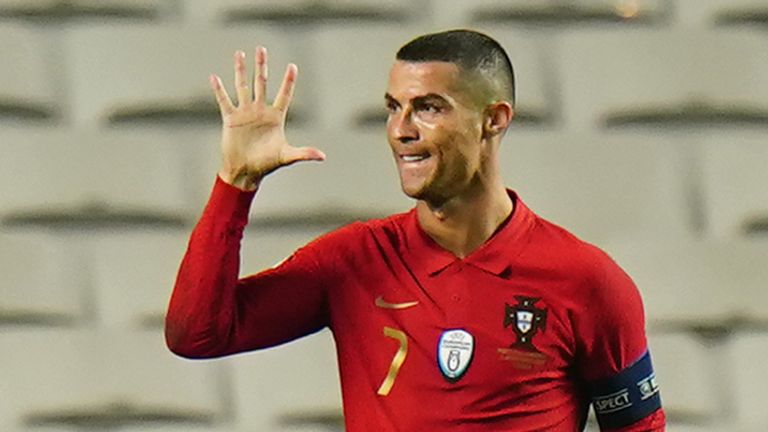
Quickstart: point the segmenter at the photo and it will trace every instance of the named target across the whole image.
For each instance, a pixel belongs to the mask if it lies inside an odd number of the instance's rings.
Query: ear
[[[504,101],[500,101],[486,107],[483,129],[484,135],[486,137],[492,137],[497,135],[501,135],[505,132],[512,120],[515,113],[510,103]]]

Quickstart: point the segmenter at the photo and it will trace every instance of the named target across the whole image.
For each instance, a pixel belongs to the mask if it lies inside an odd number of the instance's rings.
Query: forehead
[[[418,62],[396,61],[390,70],[387,93],[397,99],[408,99],[429,94],[454,95],[460,92],[460,68],[454,63],[437,61],[431,62]]]

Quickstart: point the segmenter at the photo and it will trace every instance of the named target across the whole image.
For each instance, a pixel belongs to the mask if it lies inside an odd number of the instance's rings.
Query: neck
[[[416,208],[419,222],[423,230],[437,243],[442,247],[460,258],[466,257],[489,239],[512,212],[513,204],[500,178],[488,185],[480,185],[474,188],[470,188],[464,193],[436,206],[424,201],[418,201]]]

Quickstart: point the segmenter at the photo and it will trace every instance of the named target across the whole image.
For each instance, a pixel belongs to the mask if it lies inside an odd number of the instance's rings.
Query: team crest
[[[437,356],[438,364],[443,377],[450,382],[456,382],[465,374],[473,358],[474,344],[474,339],[472,335],[466,331],[461,329],[445,330],[440,337],[438,345]]]
[[[546,309],[539,308],[535,305],[541,298],[536,298],[521,296],[514,296],[519,302],[512,306],[505,304],[504,328],[511,326],[517,337],[516,341],[511,347],[533,352],[540,352],[533,343],[534,336],[541,330],[545,330],[547,311]]]

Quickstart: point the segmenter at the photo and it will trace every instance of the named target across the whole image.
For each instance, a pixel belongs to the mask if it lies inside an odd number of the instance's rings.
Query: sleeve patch
[[[591,383],[591,389],[592,403],[601,428],[617,428],[626,426],[636,422],[649,415],[661,407],[661,401],[659,393],[659,387],[656,381],[649,352],[646,352],[640,359],[613,377]]]

